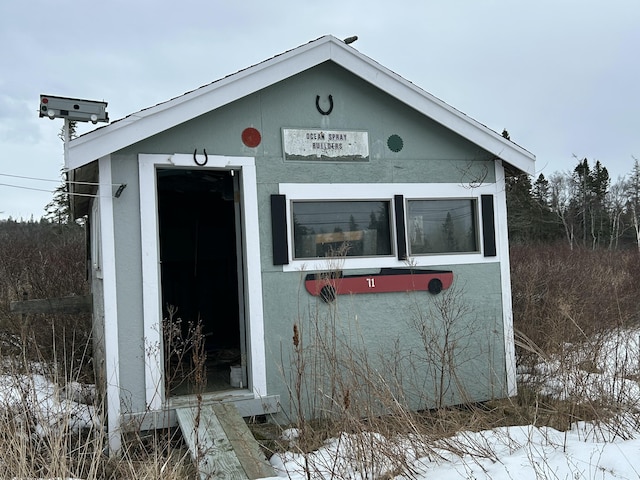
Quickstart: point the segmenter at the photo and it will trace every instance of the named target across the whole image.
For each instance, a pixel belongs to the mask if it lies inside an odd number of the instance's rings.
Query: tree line
[[[612,183],[607,169],[597,160],[593,166],[585,158],[578,161],[574,169],[568,172],[554,172],[548,179],[541,173],[532,184],[531,177],[521,172],[508,173],[506,179],[507,218],[510,244],[550,244],[564,241],[571,248],[578,246],[594,249],[605,248],[613,250],[634,247],[640,252],[640,162],[635,158],[630,174]],[[64,179],[54,193],[52,200],[45,208],[45,215],[38,221],[60,226],[76,223],[71,221],[70,201],[66,183]],[[28,223],[35,223],[33,217]]]
[[[580,159],[572,172],[555,172],[548,179],[541,173],[532,184],[530,176],[519,172],[508,173],[506,180],[507,218],[510,243],[515,244],[548,244],[565,241],[571,249],[577,246],[593,249],[606,248],[610,250],[633,247],[640,251],[640,163],[634,156],[634,164],[629,175],[612,182],[605,166],[597,159],[592,167],[587,158]],[[65,173],[62,172],[63,181],[55,191],[51,202],[45,206],[45,214],[41,220],[59,226],[72,224],[70,201]],[[69,122],[69,137],[73,139],[76,135],[76,122]],[[510,141],[509,132],[505,129],[501,135]],[[64,130],[59,135],[63,140]]]
[[[634,247],[640,251],[640,163],[635,157],[631,173],[612,183],[607,169],[597,160],[592,166],[586,157],[578,161],[571,172],[554,172],[548,179],[541,173],[532,183],[530,177],[524,174],[513,174],[506,177],[506,189],[509,237],[511,243],[519,244],[567,242],[571,249],[578,246],[593,249],[605,248],[610,250]]]

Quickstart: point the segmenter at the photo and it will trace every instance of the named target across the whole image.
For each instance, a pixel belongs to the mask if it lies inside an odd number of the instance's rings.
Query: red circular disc
[[[260,144],[261,140],[261,134],[257,129],[252,127],[247,127],[249,128],[244,129],[242,133],[242,140],[244,144],[248,147],[252,148],[256,147]]]

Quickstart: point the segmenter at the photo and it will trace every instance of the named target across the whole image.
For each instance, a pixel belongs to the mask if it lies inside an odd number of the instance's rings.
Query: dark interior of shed
[[[234,205],[234,184],[232,175],[227,171],[180,169],[158,169],[157,176],[158,208],[163,316],[164,314],[163,338],[165,346],[165,372],[170,394],[187,394],[202,391],[216,391],[230,388],[230,366],[241,364],[241,352],[238,275],[238,261],[236,237],[236,213]],[[207,358],[202,364],[195,357],[198,345]],[[201,321],[203,337],[194,336],[194,327]],[[203,366],[207,367],[205,377],[194,375]],[[169,308],[175,309],[175,313],[170,315]]]

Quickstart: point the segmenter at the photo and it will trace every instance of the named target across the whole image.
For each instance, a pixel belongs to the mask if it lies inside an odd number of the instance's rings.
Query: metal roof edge
[[[384,66],[356,50],[351,49],[346,51],[349,55],[343,56],[338,54],[346,50],[337,49],[332,56],[332,60],[339,64],[364,80],[372,84],[428,117],[450,129],[522,171],[529,174],[535,174],[535,157],[532,153],[481,123],[460,111]],[[360,65],[350,65],[350,59],[355,57],[366,64],[366,69]]]
[[[139,111],[70,141],[66,168],[71,169],[77,168],[106,155],[229,103],[328,60],[332,61],[399,100],[526,173],[533,174],[535,169],[535,156],[526,150],[412,83],[333,36],[326,35],[167,101]]]
[[[70,141],[66,169],[73,169],[165,130],[222,106],[294,74],[330,59],[329,50],[320,48],[325,44],[338,40],[330,36],[325,36],[280,54],[171,99],[128,115],[107,125],[87,133]],[[207,102],[201,100],[213,93],[217,94]],[[282,64],[292,63],[289,68],[279,70]],[[136,128],[128,128],[135,123]],[[247,86],[255,90],[246,90]]]

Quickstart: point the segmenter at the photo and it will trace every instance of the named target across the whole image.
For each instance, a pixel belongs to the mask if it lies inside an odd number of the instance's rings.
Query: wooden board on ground
[[[275,476],[274,472],[235,406],[231,403],[214,403],[214,404],[177,408],[176,413],[181,430],[192,455],[198,466],[201,479],[250,480]]]
[[[53,314],[57,313],[68,314],[73,314],[90,313],[92,308],[92,295],[85,296],[74,296],[58,298],[42,299],[36,299],[10,302],[10,312],[18,314]]]

